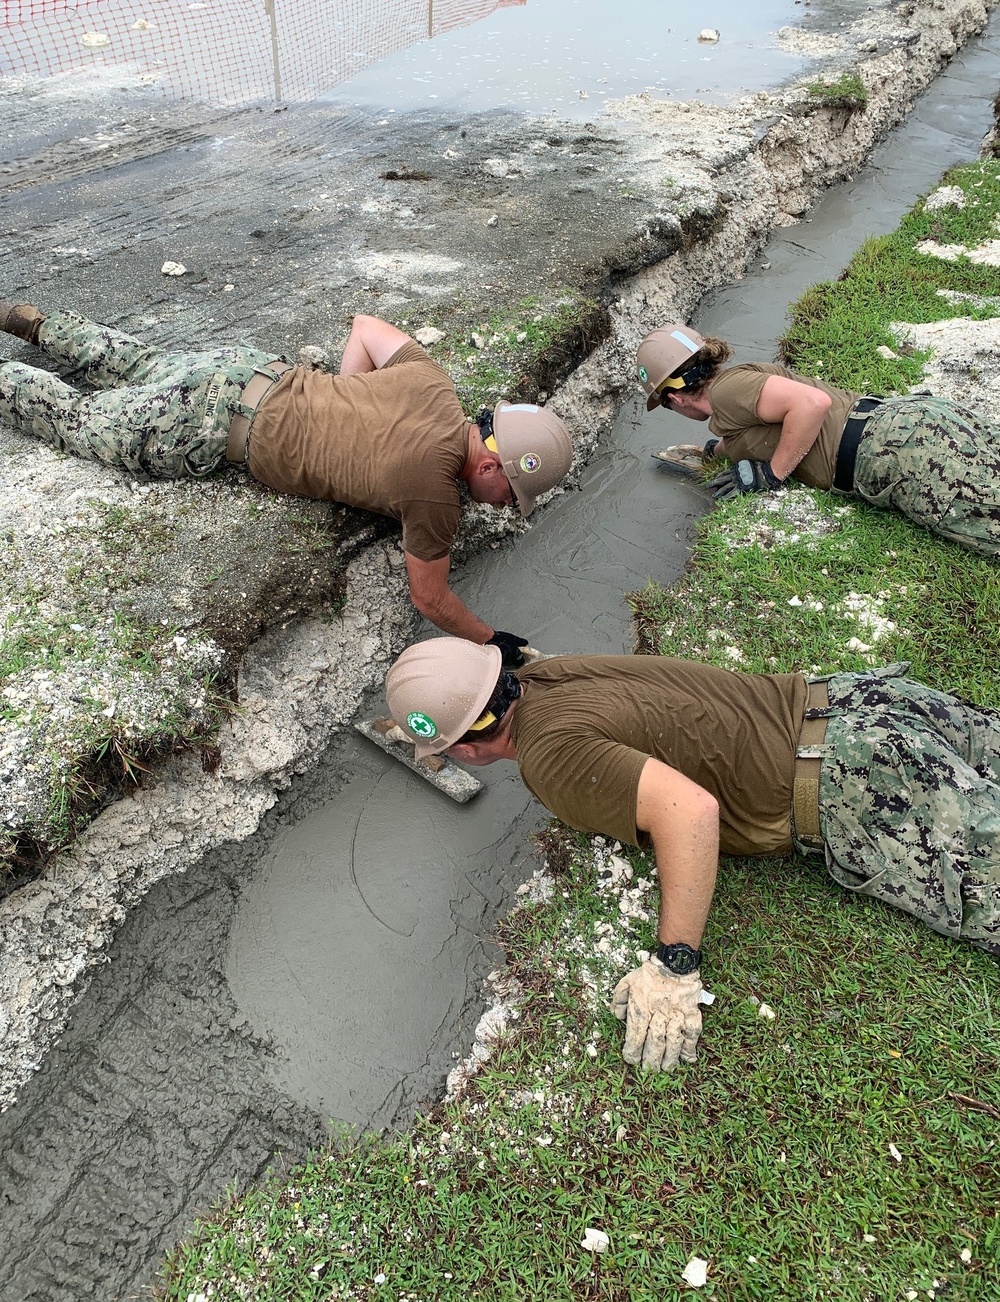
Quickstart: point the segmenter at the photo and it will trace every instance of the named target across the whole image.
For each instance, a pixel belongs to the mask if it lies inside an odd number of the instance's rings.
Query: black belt
[[[833,484],[834,488],[843,492],[852,492],[854,484],[854,471],[858,447],[864,435],[869,413],[880,405],[882,399],[871,397],[863,397],[857,401],[846,423],[838,450]]]

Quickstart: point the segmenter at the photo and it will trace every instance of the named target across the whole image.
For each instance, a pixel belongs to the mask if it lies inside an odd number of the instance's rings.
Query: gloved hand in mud
[[[487,640],[486,645],[492,645],[497,647],[501,650],[503,667],[507,669],[515,669],[524,665],[525,660],[520,648],[525,648],[529,645],[527,639],[521,638],[514,634],[497,630],[492,637]]]
[[[715,501],[720,502],[748,493],[772,491],[782,486],[782,482],[773,472],[769,462],[753,460],[739,460],[707,483],[707,487],[712,490]]]
[[[691,1063],[696,1061],[696,1047],[703,1027],[699,999],[703,984],[697,971],[684,976],[671,973],[657,958],[652,957],[622,979],[613,992],[612,1008],[618,1019],[627,1022],[623,1054],[625,1062],[650,1070],[672,1070],[681,1061]]]

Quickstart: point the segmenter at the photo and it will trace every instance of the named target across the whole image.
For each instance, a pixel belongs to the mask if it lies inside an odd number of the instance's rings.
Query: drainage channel
[[[259,1179],[277,1151],[292,1162],[327,1135],[329,1118],[357,1126],[403,1125],[422,1102],[439,1097],[445,1072],[468,1046],[480,1009],[480,980],[502,957],[488,935],[530,867],[530,835],[545,819],[507,764],[485,772],[489,789],[469,807],[457,807],[362,741],[342,737],[320,767],[283,796],[252,841],[219,850],[186,875],[161,882],[126,922],[105,966],[75,1010],[69,1029],[0,1124],[0,1299],[15,1302],[128,1297],[152,1281],[161,1252],[226,1189]],[[465,600],[549,651],[629,651],[632,633],[622,593],[653,578],[673,582],[683,569],[695,521],[707,504],[703,491],[654,467],[647,452],[690,435],[676,421],[630,402],[576,492],[563,496],[517,544],[474,559],[456,585]],[[742,360],[768,360],[788,302],[815,280],[835,274],[865,235],[892,228],[916,194],[933,186],[944,166],[972,156],[990,123],[1000,49],[1000,17],[994,17],[986,33],[955,60],[854,182],[832,191],[807,221],[776,234],[746,279],[706,299],[694,324],[732,339]]]

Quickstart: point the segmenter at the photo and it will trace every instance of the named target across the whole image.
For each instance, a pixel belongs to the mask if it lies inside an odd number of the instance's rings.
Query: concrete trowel
[[[382,717],[354,723],[355,729],[392,757],[423,778],[436,788],[458,803],[466,803],[482,790],[484,785],[480,780],[445,756],[429,756],[420,760],[415,759],[413,743],[401,727],[391,718]],[[522,647],[522,654],[528,663],[548,658],[545,654],[531,647]]]
[[[651,453],[654,458],[668,466],[674,473],[696,479],[702,479],[706,466],[704,451],[701,445],[679,444]]]

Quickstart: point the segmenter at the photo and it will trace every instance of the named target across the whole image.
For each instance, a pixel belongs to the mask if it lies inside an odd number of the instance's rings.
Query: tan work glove
[[[699,1002],[702,985],[699,972],[681,976],[672,973],[654,956],[620,980],[613,993],[612,1008],[617,1018],[627,1022],[623,1054],[625,1062],[650,1070],[672,1070],[680,1061],[695,1062],[697,1044],[703,1026]]]

